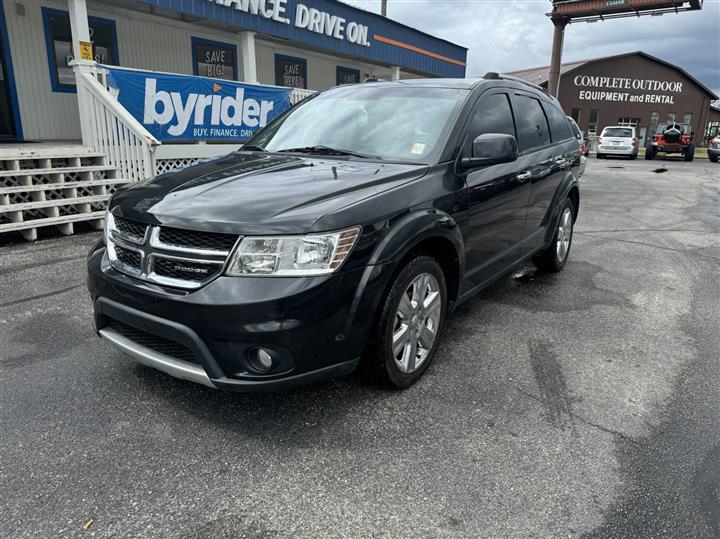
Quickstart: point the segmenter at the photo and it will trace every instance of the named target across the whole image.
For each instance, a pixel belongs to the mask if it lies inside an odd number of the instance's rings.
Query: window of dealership
[[[591,136],[600,133],[605,126],[614,125],[636,127],[641,146],[645,144],[648,136],[653,133],[659,124],[671,121],[689,124],[696,134],[696,141],[700,142],[708,124],[711,102],[719,98],[713,92],[684,70],[663,60],[642,52],[635,52],[602,58],[562,64],[558,97],[567,114],[575,119],[581,129]],[[518,71],[511,74],[547,88],[549,66]]]

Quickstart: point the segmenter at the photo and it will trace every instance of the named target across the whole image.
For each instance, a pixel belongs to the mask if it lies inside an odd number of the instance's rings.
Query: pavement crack
[[[628,436],[620,432],[591,421],[576,413],[570,410],[566,413],[573,418],[590,427],[594,428],[611,435],[619,438],[627,442],[635,445],[639,445],[639,442]],[[511,383],[511,387],[524,396],[535,401],[541,405],[544,406],[543,400],[539,397],[531,393],[524,390],[520,387]]]
[[[677,253],[682,254],[686,256],[704,258],[714,260],[720,260],[720,257],[711,256],[698,253],[694,253],[683,250],[650,243],[630,240],[615,238],[599,235],[593,232],[577,232],[576,230],[575,234],[580,235],[586,235],[590,237],[603,239],[611,241],[640,245]]]
[[[12,306],[22,303],[39,299],[50,297],[61,294],[80,287],[84,286],[84,283],[80,283],[71,286],[50,292],[19,299],[4,303],[0,303],[0,308]]]

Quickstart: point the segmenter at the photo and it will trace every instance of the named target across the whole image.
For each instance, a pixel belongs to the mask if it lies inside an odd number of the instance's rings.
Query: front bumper
[[[372,266],[329,276],[296,278],[258,277],[220,277],[203,287],[193,291],[180,291],[134,279],[103,264],[104,248],[98,248],[88,257],[88,287],[93,298],[95,328],[100,336],[138,361],[172,375],[211,387],[245,391],[257,391],[282,389],[321,379],[350,374],[357,366],[370,330],[374,310],[389,273],[387,266]],[[258,347],[270,351],[276,366],[267,374],[254,369],[248,356]]]
[[[659,145],[655,144],[654,146],[657,152],[670,153],[683,153],[689,146],[683,145]]]

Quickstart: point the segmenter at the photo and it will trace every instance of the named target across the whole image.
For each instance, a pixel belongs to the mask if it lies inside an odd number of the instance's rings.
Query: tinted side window
[[[520,150],[524,151],[551,143],[548,124],[539,100],[521,95],[517,95],[515,101],[515,115],[517,119],[517,124],[518,142]]]
[[[515,136],[515,129],[512,112],[508,96],[505,94],[493,94],[482,99],[475,111],[470,130],[470,142],[479,135],[490,133],[499,133]]]
[[[564,113],[555,106],[548,103],[543,103],[543,107],[545,110],[550,126],[550,130],[553,142],[565,140],[572,136],[570,129],[569,123]]]

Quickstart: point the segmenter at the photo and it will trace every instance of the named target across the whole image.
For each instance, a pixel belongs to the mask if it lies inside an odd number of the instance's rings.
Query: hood
[[[428,169],[426,165],[400,164],[274,154],[238,152],[215,160],[161,175],[151,180],[140,182],[118,191],[112,198],[111,207],[114,214],[151,224],[198,230],[242,234],[296,234],[312,231],[313,224],[322,217],[361,200],[419,177]]]

